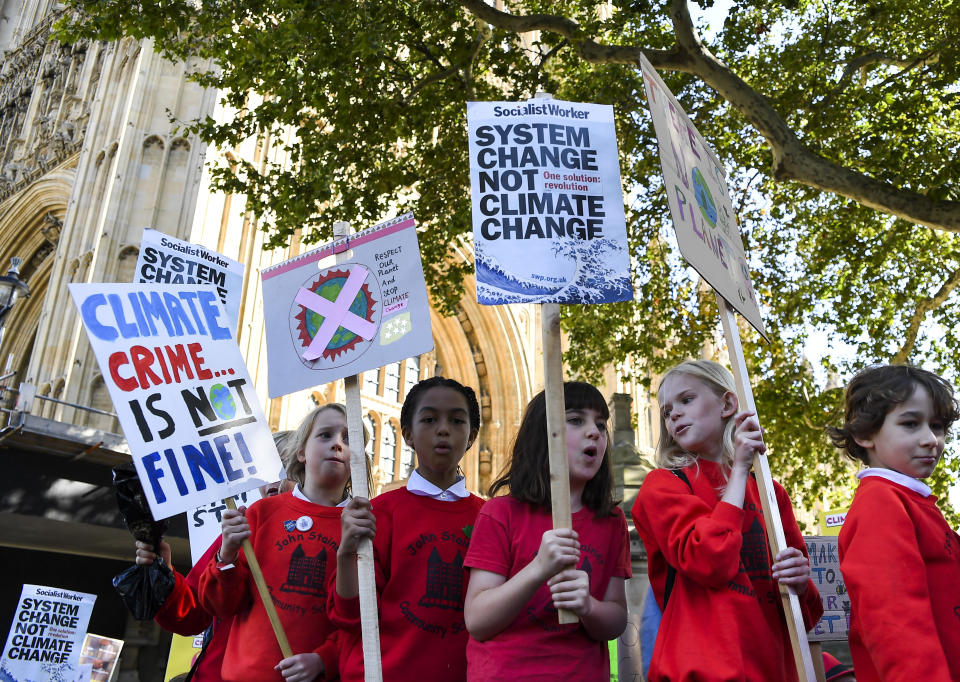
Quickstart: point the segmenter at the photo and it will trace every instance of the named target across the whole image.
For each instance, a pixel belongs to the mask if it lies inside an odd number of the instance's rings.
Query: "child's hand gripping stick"
[[[245,538],[242,543],[242,549],[256,586],[284,658],[290,658],[293,654],[286,635],[271,597],[249,538]],[[230,497],[223,501],[227,507],[232,510],[237,509],[234,499]]]

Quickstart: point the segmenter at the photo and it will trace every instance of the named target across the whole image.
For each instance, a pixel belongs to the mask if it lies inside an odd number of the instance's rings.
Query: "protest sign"
[[[407,214],[335,241],[262,271],[262,277],[269,372],[268,391],[271,398],[353,375],[432,350],[433,342],[429,308],[413,215]],[[334,263],[323,259],[352,250],[346,261]]]
[[[477,302],[489,305],[530,302],[541,303],[599,303],[632,300],[633,295],[613,113],[610,105],[576,103],[542,98],[524,102],[467,102]]]
[[[90,665],[90,674],[84,682],[107,682],[112,679],[124,642],[120,640],[90,633],[86,633],[80,658],[80,666]]]
[[[766,334],[737,222],[726,182],[726,172],[715,153],[689,119],[679,103],[647,60],[642,54],[640,59],[646,95],[658,142],[665,189],[680,250],[686,261],[739,313],[762,335]]]
[[[189,672],[203,648],[203,634],[188,636],[173,634],[169,651],[167,664],[163,678],[164,682],[169,682],[176,676]]]
[[[218,296],[225,307],[230,329],[236,334],[239,317],[244,271],[243,264],[202,246],[178,239],[146,227],[143,235],[135,273],[135,282],[142,283],[210,285],[215,287]]]
[[[735,309],[762,335],[765,331],[725,180],[726,174],[715,153],[689,120],[677,101],[645,57],[640,55],[640,63],[647,97],[658,141],[665,188],[681,253],[715,291],[719,316],[723,327],[740,410],[757,413],[735,313]],[[787,628],[799,681],[807,682],[817,679],[811,648],[807,639],[798,594],[794,588],[781,587],[781,596]],[[771,553],[775,555],[788,548],[766,452],[755,452],[753,464]]]
[[[19,603],[10,628],[0,663],[0,677],[15,682],[75,682],[79,671],[79,658],[96,595],[36,585],[23,584]]]
[[[838,537],[848,512],[847,508],[837,510],[821,510],[818,512],[820,531],[821,535]]]
[[[191,562],[194,566],[221,534],[222,512],[228,508],[224,501],[216,500],[198,507],[187,513],[189,542],[191,554]],[[254,502],[262,498],[259,491],[255,488],[234,496],[235,504],[249,507]]]
[[[228,325],[223,307],[213,287],[91,283],[69,285],[122,427],[154,518],[162,519],[273,481],[282,465],[242,357]]]
[[[834,536],[810,536],[804,538],[808,550],[812,579],[818,590],[823,604],[824,614],[808,635],[809,641],[825,641],[844,640],[848,638],[851,612],[850,601],[840,569],[838,550],[838,538]]]

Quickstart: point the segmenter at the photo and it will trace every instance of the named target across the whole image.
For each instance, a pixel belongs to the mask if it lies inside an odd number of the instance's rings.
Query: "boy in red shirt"
[[[946,433],[960,414],[951,386],[937,375],[911,366],[895,365],[869,368],[856,375],[847,386],[844,427],[827,429],[835,445],[844,449],[848,456],[869,466],[857,475],[861,481],[839,537],[841,569],[851,600],[850,649],[859,682],[934,680],[960,680],[960,537],[947,524],[929,487],[921,481],[932,474],[944,450]]]

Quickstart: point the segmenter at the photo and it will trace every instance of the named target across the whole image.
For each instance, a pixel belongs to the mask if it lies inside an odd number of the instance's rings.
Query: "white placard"
[[[154,518],[159,520],[273,481],[282,465],[256,393],[217,294],[212,287],[139,284],[69,284],[70,288],[122,427]]]
[[[222,511],[228,509],[222,500],[216,500],[192,510],[187,513],[189,541],[192,566],[197,563],[221,534]],[[262,498],[259,489],[255,488],[233,497],[236,505],[249,507],[252,503]]]
[[[17,609],[10,627],[0,664],[0,679],[18,682],[75,682],[79,673],[79,657],[96,596],[91,594],[50,587],[24,584]]]
[[[691,122],[678,102],[646,58],[641,54],[640,59],[648,105],[651,112],[657,137],[666,193],[680,250],[686,261],[739,313],[762,335],[766,333],[756,294],[751,282],[750,271],[726,182],[726,172],[714,151]]]
[[[221,301],[225,306],[231,330],[236,334],[239,317],[245,265],[204,247],[173,237],[147,227],[143,234],[134,281],[141,283],[214,285]]]
[[[633,299],[628,247],[612,106],[537,98],[526,102],[467,102],[476,278],[478,303],[491,305],[511,303],[605,303]]]
[[[433,350],[430,314],[413,215],[406,214],[340,240],[332,242],[265,270],[262,275],[269,372],[268,392],[271,398],[323,384]],[[352,252],[347,262],[336,264],[332,256],[347,250]]]

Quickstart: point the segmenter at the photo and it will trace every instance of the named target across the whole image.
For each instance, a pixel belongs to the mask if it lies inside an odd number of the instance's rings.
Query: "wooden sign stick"
[[[750,383],[734,311],[727,304],[724,298],[718,293],[716,297],[736,386],[740,410],[757,411]],[[816,676],[798,597],[796,591],[781,584],[780,592],[795,662],[800,682],[814,682]],[[754,458],[754,467],[757,471],[756,479],[760,495],[768,540],[774,556],[787,547],[767,456],[758,452]]]
[[[249,538],[243,541],[242,546],[245,558],[265,609],[284,658],[288,658],[293,655],[290,645],[273,602]],[[231,510],[236,510],[237,508],[233,497],[229,497],[224,500],[224,504]]]
[[[365,682],[382,682],[382,671],[378,616],[378,608],[372,540],[366,539],[360,542],[357,553],[357,562],[363,657]],[[344,378],[346,401],[348,435],[350,443],[351,488],[354,496],[370,498],[364,447],[359,377],[355,374]],[[334,223],[333,229],[335,239],[347,238],[350,233],[350,223],[341,221]],[[335,245],[336,261],[339,265],[349,259],[348,247],[338,251]]]
[[[555,303],[546,303],[541,305],[542,340],[544,368],[546,411],[553,529],[572,528],[572,518],[570,500],[569,473],[565,428],[565,405],[563,381],[560,318],[560,305]],[[572,624],[578,622],[577,614],[561,608],[558,612],[559,624]]]
[[[545,399],[551,491],[551,507],[553,528],[572,528],[569,481],[569,465],[567,453],[565,426],[565,401],[564,397],[560,318],[560,309],[558,303],[546,303],[541,305],[542,344],[544,365]],[[577,614],[567,610],[561,609],[557,611],[560,625],[578,623]],[[552,99],[552,94],[538,90],[534,99]]]

